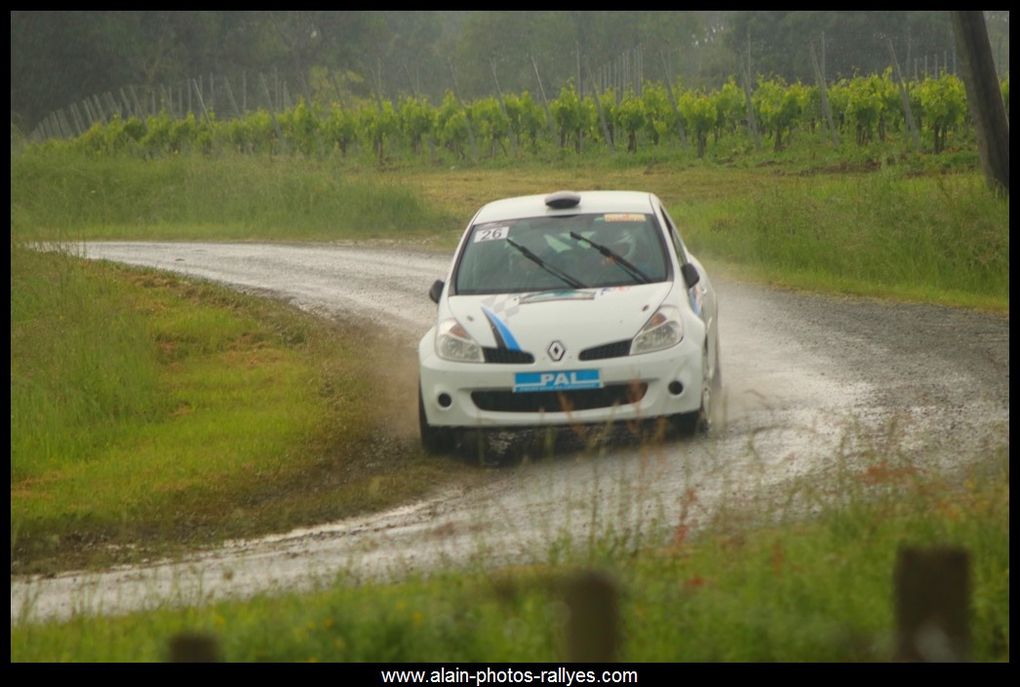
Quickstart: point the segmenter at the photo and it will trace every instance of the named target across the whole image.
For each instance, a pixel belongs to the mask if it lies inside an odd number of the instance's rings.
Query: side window
[[[660,205],[659,208],[667,226],[680,264],[685,266],[688,262],[686,251],[676,229],[675,225],[663,206]],[[705,292],[705,286],[703,281],[699,281],[699,283],[687,289],[689,301],[693,312],[699,317],[703,317],[703,296]]]
[[[686,252],[673,222],[664,206],[659,205],[659,210],[669,232],[672,243],[680,265],[684,265],[687,261]]]

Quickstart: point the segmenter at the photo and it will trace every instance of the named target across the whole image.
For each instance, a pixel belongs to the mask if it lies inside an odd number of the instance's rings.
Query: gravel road
[[[710,436],[648,448],[622,443],[489,472],[482,485],[453,488],[390,511],[251,541],[239,541],[180,560],[120,568],[98,573],[69,573],[47,578],[11,576],[12,623],[84,612],[118,613],[169,603],[195,603],[277,589],[305,589],[344,574],[351,578],[394,576],[480,560],[493,564],[514,564],[543,559],[554,542],[583,542],[591,534],[626,534],[631,542],[655,542],[682,523],[697,526],[721,507],[780,500],[790,480],[822,479],[868,458],[869,449],[908,457],[934,469],[950,470],[1008,442],[1009,398],[1009,318],[933,306],[803,294],[713,276],[719,294],[724,416]],[[426,292],[434,279],[445,278],[450,256],[399,247],[113,242],[82,246],[85,256],[175,271],[282,299],[326,317],[355,315],[369,318],[406,342],[409,357],[435,315]]]

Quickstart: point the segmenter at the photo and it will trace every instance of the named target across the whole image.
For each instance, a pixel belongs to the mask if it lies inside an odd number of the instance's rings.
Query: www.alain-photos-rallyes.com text
[[[383,684],[472,684],[477,686],[486,685],[534,684],[562,685],[568,687],[578,684],[638,684],[638,670],[620,670],[572,669],[562,667],[545,669],[507,668],[496,669],[491,667],[469,670],[458,668],[436,668],[429,670],[381,670],[380,674]]]

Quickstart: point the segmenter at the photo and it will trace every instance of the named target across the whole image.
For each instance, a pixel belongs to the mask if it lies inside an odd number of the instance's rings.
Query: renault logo
[[[547,349],[547,352],[550,358],[554,361],[560,361],[566,352],[565,346],[557,340],[552,342]]]

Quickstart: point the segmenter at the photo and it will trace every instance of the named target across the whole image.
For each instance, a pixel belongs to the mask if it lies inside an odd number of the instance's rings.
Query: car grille
[[[486,363],[509,364],[534,363],[534,356],[530,353],[519,351],[499,348],[483,347],[483,355]]]
[[[641,383],[610,385],[599,389],[531,392],[517,393],[504,390],[482,391],[472,392],[472,400],[479,409],[487,411],[530,413],[549,412],[567,412],[611,407],[615,405],[623,405],[640,402],[647,390],[647,384]]]
[[[594,360],[628,356],[630,352],[631,340],[623,340],[602,345],[586,349],[581,352],[579,356],[579,360]]]

